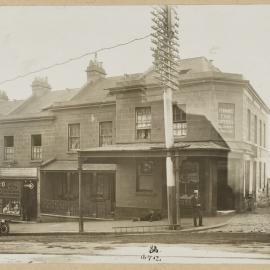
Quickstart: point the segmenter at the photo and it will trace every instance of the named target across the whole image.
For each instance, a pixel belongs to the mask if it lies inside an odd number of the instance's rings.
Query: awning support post
[[[82,163],[80,157],[78,157],[78,171],[79,187],[79,233],[80,233],[84,232],[83,221],[83,210],[82,189]]]

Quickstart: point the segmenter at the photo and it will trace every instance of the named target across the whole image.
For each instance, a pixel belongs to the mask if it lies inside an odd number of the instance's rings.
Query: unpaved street
[[[55,237],[55,239],[44,237],[30,238],[29,241],[18,241],[13,238],[5,237],[1,238],[1,246],[0,263],[105,263],[203,263],[241,263],[256,264],[261,263],[266,264],[270,264],[270,246],[268,241],[254,242],[244,241],[245,237],[238,237],[238,241],[230,240],[225,236],[229,240],[222,242],[221,235],[218,240],[215,234],[190,234],[189,238],[194,240],[192,243],[187,243],[188,234],[184,235],[162,236],[155,237],[155,241],[151,242],[151,236],[130,237],[117,237],[106,240],[106,237],[102,237],[98,242],[90,237],[84,237],[80,236],[77,242],[71,241],[71,237]],[[166,242],[171,242],[172,236],[179,241],[172,243],[163,243]],[[203,243],[195,243],[196,240]],[[144,237],[145,241],[140,242]]]

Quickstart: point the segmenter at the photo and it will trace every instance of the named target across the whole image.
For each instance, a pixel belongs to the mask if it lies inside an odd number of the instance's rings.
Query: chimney
[[[97,59],[97,55],[95,55],[95,59],[90,61],[90,62],[86,70],[87,76],[87,82],[93,82],[101,78],[105,78],[106,74],[106,73],[103,67],[102,66],[102,62],[98,62]]]
[[[42,96],[47,93],[51,90],[51,87],[48,82],[48,78],[46,77],[44,78],[40,77],[36,77],[32,83],[32,95],[35,96]]]

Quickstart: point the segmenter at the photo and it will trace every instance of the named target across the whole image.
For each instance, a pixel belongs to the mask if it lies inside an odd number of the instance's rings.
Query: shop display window
[[[3,198],[4,199],[0,199],[0,213],[6,215],[15,215],[19,216],[21,213],[21,206],[20,201],[15,199]]]

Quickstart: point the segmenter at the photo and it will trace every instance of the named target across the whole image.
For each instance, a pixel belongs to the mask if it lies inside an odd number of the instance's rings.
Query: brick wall
[[[136,192],[136,160],[132,158],[123,160],[117,165],[116,178],[116,208],[124,208],[157,209],[162,209],[162,185],[165,179],[163,179],[162,164],[162,160],[157,158],[154,162],[154,170],[153,174],[154,186],[153,192]]]
[[[160,93],[149,92],[145,95],[138,93],[131,93],[121,94],[117,95],[116,108],[116,143],[136,143],[141,141],[136,139],[135,120],[135,107],[151,107],[151,114],[152,118],[151,127],[151,138],[148,142],[160,142],[164,141],[163,111],[163,102]],[[151,93],[154,96],[150,96]]]
[[[78,109],[58,111],[56,113],[56,117],[55,124],[57,128],[56,129],[55,139],[56,143],[55,149],[56,155],[58,159],[77,159],[77,153],[68,152],[68,124],[80,123],[80,145],[81,149],[86,149],[91,147],[95,147],[99,146],[99,123],[105,121],[112,121],[113,127],[113,144],[115,141],[115,106],[105,106],[103,107],[96,107],[84,109]]]
[[[53,121],[46,120],[46,121],[19,122],[14,123],[2,124],[0,128],[0,164],[4,167],[9,164],[4,160],[4,136],[14,136],[14,145],[15,157],[14,155],[15,163],[13,166],[18,167],[36,167],[38,163],[31,161],[31,135],[37,134],[41,134],[42,138],[42,160],[44,161],[50,159],[54,157],[55,127]]]

